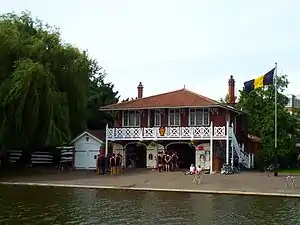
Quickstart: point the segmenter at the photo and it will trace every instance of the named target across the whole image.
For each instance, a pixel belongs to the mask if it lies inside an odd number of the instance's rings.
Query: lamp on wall
[[[85,139],[88,143],[89,140],[89,136],[86,136]]]

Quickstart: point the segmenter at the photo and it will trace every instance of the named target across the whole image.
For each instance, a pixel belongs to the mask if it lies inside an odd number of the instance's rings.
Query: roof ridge
[[[213,99],[207,97],[199,94],[188,89],[184,88],[183,90],[184,90],[188,92],[189,92],[194,95],[205,99],[212,102],[219,104],[220,102],[217,101]]]
[[[130,103],[138,101],[147,99],[149,98],[162,96],[168,94],[174,93],[182,90],[186,90],[184,87],[183,89],[179,89],[172,91],[162,93],[149,96],[146,97],[133,99],[128,101],[120,102],[112,104],[105,106],[103,107],[108,107],[125,104],[126,103]],[[100,109],[103,108],[102,106]]]

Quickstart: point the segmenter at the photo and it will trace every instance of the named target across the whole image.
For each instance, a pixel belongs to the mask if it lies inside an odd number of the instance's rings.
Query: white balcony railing
[[[211,138],[221,140],[227,138],[226,126],[214,126],[210,126],[196,127],[161,127],[139,128],[107,128],[107,139],[110,140],[170,140],[176,140],[180,139],[185,140],[198,140],[202,139],[203,140],[207,140]]]

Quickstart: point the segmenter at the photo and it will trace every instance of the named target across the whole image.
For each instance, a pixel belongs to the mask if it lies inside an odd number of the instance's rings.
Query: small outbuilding
[[[84,132],[71,141],[71,144],[74,145],[75,149],[74,159],[74,169],[79,169],[92,170],[96,169],[96,158],[97,156],[100,152],[104,144],[103,140],[104,140],[105,133],[102,131],[90,131],[90,130]]]

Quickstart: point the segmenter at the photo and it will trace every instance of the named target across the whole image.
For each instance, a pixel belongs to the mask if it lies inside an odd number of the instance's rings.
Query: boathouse
[[[112,146],[113,152],[122,154],[126,164],[130,158],[136,159],[136,167],[152,167],[154,163],[154,157],[160,151],[175,151],[179,154],[180,164],[181,167],[189,167],[190,163],[203,166],[211,172],[219,171],[223,163],[233,164],[234,160],[237,160],[249,168],[253,167],[253,163],[254,159],[253,154],[248,153],[244,146],[247,146],[247,134],[244,114],[235,108],[235,82],[232,75],[228,82],[228,105],[193,92],[185,88],[174,91],[146,97],[143,96],[143,84],[140,82],[137,88],[137,98],[135,99],[114,104],[103,107],[99,110],[114,112],[116,116],[113,127],[106,127],[106,152],[108,152],[108,146]]]
[[[101,151],[103,144],[103,140],[105,135],[103,131],[97,130],[86,130],[71,141],[71,144],[74,145],[73,164],[73,168],[75,169],[79,169],[92,170],[96,169],[96,158],[99,153],[101,153]]]

